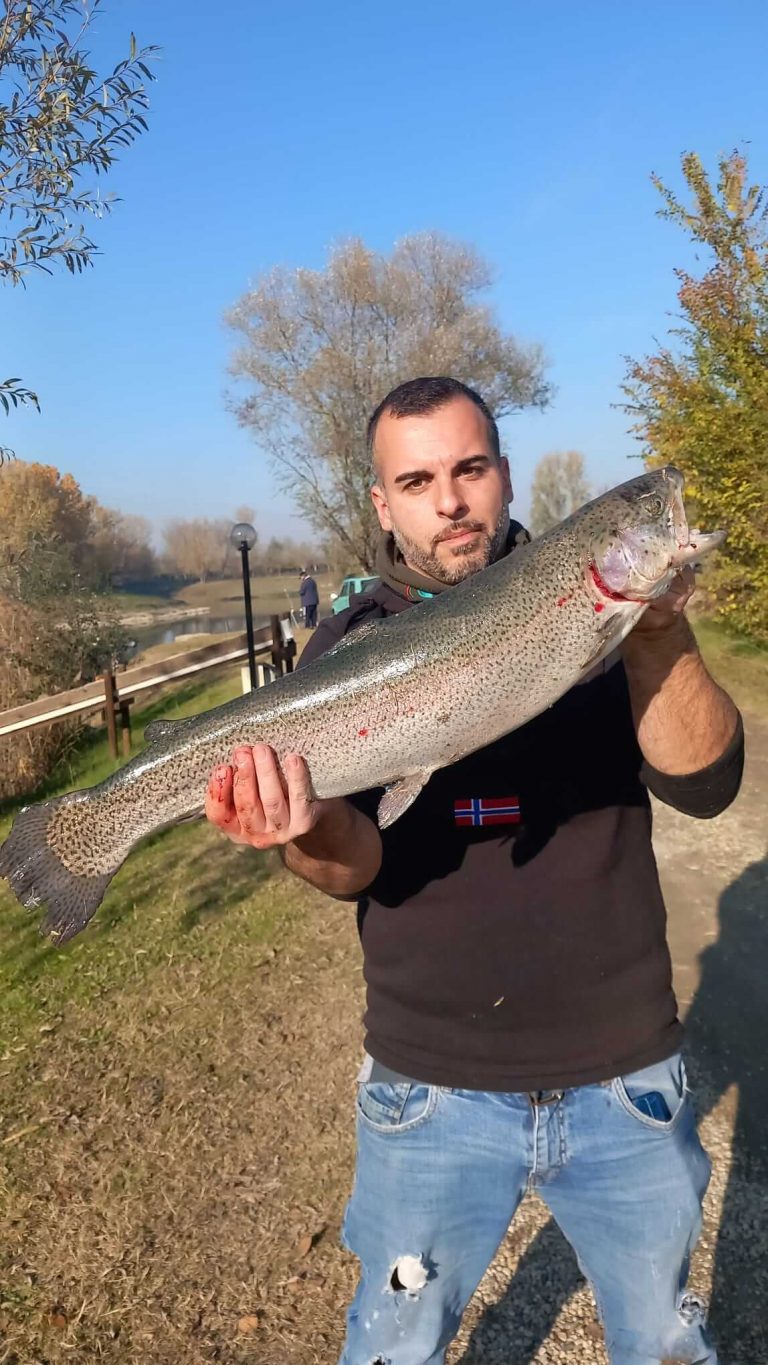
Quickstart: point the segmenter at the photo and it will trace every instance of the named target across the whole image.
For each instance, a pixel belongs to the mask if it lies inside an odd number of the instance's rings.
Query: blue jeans
[[[717,1357],[707,1332],[703,1302],[685,1291],[689,1259],[700,1229],[702,1204],[711,1166],[699,1142],[680,1055],[616,1080],[541,1095],[538,1103],[526,1094],[456,1090],[416,1083],[362,1083],[357,1086],[358,1154],[354,1187],[344,1220],[343,1241],[361,1262],[361,1279],[347,1318],[347,1339],[339,1365],[440,1365],[459,1327],[464,1309],[499,1246],[525,1191],[536,1189],[571,1244],[595,1294],[612,1365],[656,1365],[663,1361],[716,1365]],[[660,1119],[638,1109],[633,1101],[650,1092],[662,1094],[670,1118]]]

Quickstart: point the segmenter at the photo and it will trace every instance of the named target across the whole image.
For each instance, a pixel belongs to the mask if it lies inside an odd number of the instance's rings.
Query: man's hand
[[[382,858],[381,840],[377,826],[344,798],[318,800],[313,797],[310,775],[303,757],[288,753],[281,768],[272,749],[266,743],[236,748],[231,765],[220,765],[211,775],[205,801],[205,817],[235,843],[261,849],[277,847],[286,866],[295,875],[333,896],[352,899],[377,876]]]
[[[678,623],[681,616],[694,593],[696,585],[694,570],[689,566],[685,566],[675,578],[667,592],[650,603],[630,635],[653,637],[657,631],[666,629]]]
[[[272,749],[266,744],[238,747],[233,753],[233,763],[216,768],[210,778],[205,804],[205,816],[234,842],[262,849],[286,844],[312,830],[320,817],[323,804],[313,798],[309,774],[305,761],[297,754],[287,754],[282,771]]]

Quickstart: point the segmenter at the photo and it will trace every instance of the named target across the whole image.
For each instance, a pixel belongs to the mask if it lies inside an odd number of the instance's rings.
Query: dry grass
[[[148,972],[140,959],[119,986],[108,986],[101,1001],[74,1004],[11,1061],[6,1075],[0,1169],[6,1204],[0,1234],[4,1365],[67,1360],[184,1365],[257,1359],[267,1365],[329,1361],[339,1345],[343,1305],[353,1286],[352,1266],[337,1253],[339,1222],[350,1178],[352,1129],[347,1117],[354,1071],[354,1023],[359,1007],[359,973],[350,910],[307,896],[279,873],[257,896],[246,897],[230,911],[229,924],[198,922],[188,951],[170,952]],[[239,855],[204,838],[204,861],[218,861],[219,877]],[[238,932],[253,915],[263,920],[268,936]],[[247,1334],[237,1329],[244,1316],[255,1320]],[[172,914],[189,913],[177,901]]]
[[[30,608],[0,596],[0,711],[9,710],[38,695],[44,690],[33,669],[20,661],[28,654],[34,654],[36,635],[41,625]],[[62,722],[46,727],[0,736],[0,801],[19,791],[27,791],[42,779],[78,727],[76,722]]]
[[[62,951],[43,943],[3,884],[0,904],[0,1363],[110,1360],[131,1364],[255,1360],[304,1364],[333,1359],[353,1278],[352,1266],[337,1250],[337,1234],[350,1177],[352,1131],[348,1116],[358,1046],[361,987],[353,910],[309,893],[285,875],[274,857],[236,851],[203,825],[172,830],[144,843],[116,878],[92,927]],[[114,766],[98,741],[84,750],[66,785],[78,786],[101,779]],[[186,693],[177,713],[211,706],[238,689],[235,677]],[[156,710],[168,711],[168,700],[137,716],[137,733]]]

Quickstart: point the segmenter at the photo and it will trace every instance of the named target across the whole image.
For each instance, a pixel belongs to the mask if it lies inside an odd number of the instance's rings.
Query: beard
[[[509,527],[509,509],[503,506],[492,534],[482,523],[464,521],[450,525],[426,547],[411,539],[400,529],[393,525],[392,532],[395,543],[408,566],[445,584],[454,585],[493,562],[499,557],[506,543]],[[476,539],[464,544],[453,545],[444,538],[464,531],[478,532]],[[444,557],[448,551],[448,559],[441,558],[438,551],[442,542]]]

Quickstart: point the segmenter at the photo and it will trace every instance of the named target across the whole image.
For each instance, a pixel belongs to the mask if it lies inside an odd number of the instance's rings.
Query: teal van
[[[360,577],[348,576],[343,581],[338,593],[330,593],[332,614],[336,614],[348,608],[352,596],[362,593],[380,581],[378,577]]]

